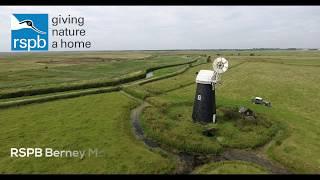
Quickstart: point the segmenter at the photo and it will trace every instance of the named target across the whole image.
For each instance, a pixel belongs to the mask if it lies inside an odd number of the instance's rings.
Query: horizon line
[[[320,48],[229,48],[211,49],[192,48],[188,49],[133,49],[115,50],[90,50],[82,51],[84,50],[72,51],[73,50],[67,51],[69,50],[65,51],[0,51],[0,53],[46,53],[65,52],[101,52],[105,51],[108,52],[120,51],[118,52],[125,51],[215,51],[234,50],[320,50]]]

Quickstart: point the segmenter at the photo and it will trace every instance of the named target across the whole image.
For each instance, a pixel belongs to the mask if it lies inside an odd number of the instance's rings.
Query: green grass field
[[[268,150],[273,157],[290,167],[301,172],[318,172],[320,165],[320,157],[317,152],[320,146],[319,141],[319,135],[318,128],[320,124],[318,120],[320,113],[316,110],[320,107],[319,102],[320,97],[319,90],[319,84],[320,80],[319,67],[283,65],[275,64],[250,62],[232,71],[224,76],[224,83],[218,91],[219,97],[228,97],[230,100],[248,104],[247,101],[251,96],[261,96],[272,101],[273,107],[269,109],[254,107],[257,111],[266,113],[270,117],[287,125],[289,137],[279,144]],[[232,89],[238,89],[233,92]],[[253,82],[251,86],[249,82]]]
[[[184,65],[155,70],[153,78],[161,77],[178,72],[175,76],[140,84],[134,82],[123,87],[124,91],[151,104],[143,111],[141,122],[146,136],[155,140],[165,147],[177,151],[207,154],[220,154],[227,148],[244,149],[253,151],[271,160],[276,161],[293,172],[302,173],[320,173],[320,124],[319,120],[320,96],[320,51],[314,51],[158,51],[134,51],[130,52],[106,52],[47,54],[43,53],[14,55],[0,54],[0,93],[33,88],[61,85],[67,86],[73,83],[103,79],[111,79],[136,73],[151,67],[181,63],[192,60],[203,55],[203,61],[208,54],[213,58],[219,54],[224,56],[229,60],[230,68],[222,77],[222,82],[216,90],[219,123],[205,126],[193,123],[191,117],[193,103],[195,92],[195,73],[201,69],[211,69],[211,63],[204,64],[194,63],[192,67]],[[129,115],[131,109],[140,104],[118,92],[99,94],[4,109],[0,109],[0,173],[169,173],[174,171],[177,161],[171,157],[148,148],[134,137]],[[105,157],[78,159],[24,159],[15,159],[8,156],[10,147],[44,147],[48,146],[59,149],[76,149],[99,148],[105,152]],[[268,173],[262,168],[246,162],[228,161],[229,162],[210,163],[196,169],[193,173]],[[242,125],[240,121],[226,119],[223,110],[240,106],[246,106],[258,113],[262,120],[257,125],[251,124]],[[251,104],[250,99],[255,96],[260,96],[272,102],[272,108]],[[0,103],[33,98],[44,98],[49,95],[64,94],[63,92],[36,96],[1,99]],[[203,136],[202,131],[209,127],[216,127],[217,133],[212,137]]]
[[[15,108],[0,111],[1,122],[0,133],[1,148],[0,153],[0,172],[5,173],[111,173],[167,173],[172,171],[175,166],[175,161],[147,149],[143,143],[136,140],[132,132],[129,116],[130,111],[137,103],[118,92],[98,95],[92,95],[78,98],[31,105]],[[8,155],[11,147],[30,147],[53,148],[59,150],[67,149],[74,150],[80,150],[97,149],[102,153],[101,157],[88,156],[83,159],[75,158],[11,158]]]
[[[196,174],[268,174],[268,172],[263,168],[257,165],[252,163],[248,163],[237,161],[223,161],[225,162],[210,163],[202,166],[196,169],[193,173]]]
[[[293,171],[302,172],[319,172],[320,162],[320,157],[317,152],[320,150],[318,125],[319,93],[319,72],[320,58],[319,54],[311,55],[304,57],[299,54],[295,56],[284,54],[279,57],[273,55],[271,59],[262,57],[248,56],[243,57],[229,56],[230,63],[236,66],[225,73],[222,78],[222,85],[219,86],[217,92],[217,102],[219,107],[240,106],[247,106],[266,117],[278,126],[264,131],[258,128],[251,132],[245,133],[237,131],[232,124],[224,123],[216,124],[221,127],[223,136],[216,139],[221,142],[226,141],[221,146],[234,147],[254,147],[258,145],[264,144],[273,138],[275,131],[277,134],[272,142],[265,148],[263,153],[267,153],[269,157],[280,162]],[[210,69],[210,64],[197,67],[189,70],[184,74],[171,78],[155,82],[149,83],[137,88],[138,90],[142,88],[141,92],[149,92],[149,96],[154,96],[146,99],[155,106],[153,109],[147,109],[144,115],[145,130],[150,136],[155,138],[178,149],[191,149],[196,148],[205,151],[209,148],[213,151],[220,149],[213,143],[208,143],[209,138],[202,137],[200,133],[201,128],[191,122],[191,118],[192,106],[195,90],[194,80],[196,71],[200,69]],[[268,108],[251,104],[249,99],[255,96],[260,96],[272,102],[274,107]],[[181,145],[182,142],[186,142],[189,147]],[[198,142],[203,142],[205,147],[200,146]],[[242,63],[238,66],[235,64]],[[185,88],[178,88],[185,86]]]

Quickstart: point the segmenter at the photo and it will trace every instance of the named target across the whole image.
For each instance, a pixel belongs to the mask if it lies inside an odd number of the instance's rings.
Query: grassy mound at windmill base
[[[240,118],[230,119],[225,117],[222,111],[217,111],[217,115],[219,120],[217,124],[202,125],[198,123],[194,123],[191,119],[193,99],[194,94],[189,92],[194,92],[195,86],[193,85],[177,90],[155,97],[148,98],[148,101],[154,106],[146,108],[142,117],[142,123],[146,133],[146,135],[162,143],[181,151],[200,153],[206,153],[219,154],[225,147],[232,148],[254,148],[264,144],[271,140],[279,128],[276,123],[272,123],[269,119],[264,118],[260,118],[256,120],[257,123],[246,122]],[[216,134],[212,137],[203,136],[203,131],[208,128],[213,128],[217,129]],[[181,100],[178,102],[174,100],[176,98]],[[223,107],[226,108],[231,109],[233,108]]]

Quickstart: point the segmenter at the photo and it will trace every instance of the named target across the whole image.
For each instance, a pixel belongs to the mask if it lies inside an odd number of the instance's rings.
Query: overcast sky
[[[69,15],[85,17],[87,33],[86,39],[93,42],[93,50],[106,50],[177,49],[209,49],[232,48],[320,48],[320,6],[226,6],[114,6],[103,6],[95,7],[75,6],[71,7],[65,6],[52,7],[42,6],[30,6],[26,7],[20,6],[7,7],[3,6],[0,9],[0,51],[10,51],[10,33],[10,18],[12,13],[48,13],[50,18],[60,15],[65,16]]]

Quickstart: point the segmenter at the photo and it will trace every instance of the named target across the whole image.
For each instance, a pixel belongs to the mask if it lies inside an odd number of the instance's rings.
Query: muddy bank
[[[229,160],[230,161],[238,160],[243,161],[254,163],[259,165],[263,167],[273,174],[285,174],[292,173],[284,167],[269,160],[259,156],[256,152],[246,150],[230,149],[225,150],[221,155],[199,154],[193,154],[181,152],[179,153],[173,152],[172,150],[163,148],[160,144],[151,139],[144,136],[144,133],[140,123],[140,115],[144,108],[151,105],[146,102],[141,102],[143,103],[131,111],[131,120],[133,127],[133,131],[136,137],[140,140],[144,142],[144,144],[151,148],[158,148],[171,155],[179,159],[177,170],[173,173],[182,174],[186,174],[191,173],[197,167],[205,164],[211,162],[216,162]]]

